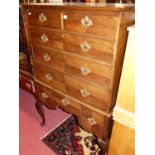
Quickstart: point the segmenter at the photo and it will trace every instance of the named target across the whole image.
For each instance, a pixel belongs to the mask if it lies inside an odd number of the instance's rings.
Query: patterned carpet
[[[61,155],[101,155],[101,148],[98,146],[96,137],[92,134],[85,131],[78,126],[75,117],[71,115],[69,118],[68,118],[62,123],[57,127],[54,129],[44,137],[41,140],[52,150],[56,152],[56,154]]]

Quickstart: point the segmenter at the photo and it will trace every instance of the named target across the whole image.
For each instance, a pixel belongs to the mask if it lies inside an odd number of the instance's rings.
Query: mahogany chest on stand
[[[70,113],[74,114],[78,119],[79,124],[86,130],[95,134],[98,138],[101,145],[105,144],[109,141],[112,125],[111,113],[115,104],[124,55],[127,37],[127,32],[126,28],[134,23],[134,5],[120,4],[96,3],[98,4],[58,3],[35,3],[31,4],[23,4],[23,15],[28,45],[31,52],[31,57],[33,64],[34,74],[34,86],[37,102],[36,106],[43,119],[42,125],[45,123],[45,117],[42,110],[43,105],[52,109],[59,107]]]

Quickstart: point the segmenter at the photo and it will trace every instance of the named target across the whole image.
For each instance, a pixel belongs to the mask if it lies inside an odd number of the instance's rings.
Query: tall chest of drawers
[[[60,3],[47,3],[39,4],[23,4],[23,15],[28,45],[32,55],[31,56],[34,70],[35,88],[35,92],[37,100],[36,106],[43,119],[43,123],[45,123],[45,119],[42,110],[43,105],[53,109],[59,107],[77,116],[79,124],[85,129],[95,134],[100,139],[104,141],[108,140],[110,136],[112,120],[110,115],[115,104],[123,60],[126,43],[127,34],[126,27],[134,23],[134,5],[99,4]]]

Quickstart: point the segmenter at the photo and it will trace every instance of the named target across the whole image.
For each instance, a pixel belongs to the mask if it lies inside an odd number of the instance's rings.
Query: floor
[[[19,149],[20,147],[19,154],[22,155],[57,155],[49,149],[40,139],[40,138],[44,136],[50,131],[63,121],[65,119],[69,116],[69,114],[59,109],[55,110],[49,110],[46,108],[45,107],[46,119],[46,125],[43,127],[40,126],[41,119],[37,112],[35,108],[35,99],[33,95],[20,88],[19,97],[19,132],[20,136],[19,143]]]

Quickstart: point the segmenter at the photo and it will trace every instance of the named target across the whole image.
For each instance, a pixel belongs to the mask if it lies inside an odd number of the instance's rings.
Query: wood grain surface
[[[34,72],[34,78],[36,82],[36,93],[41,102],[49,108],[58,106],[67,111],[76,115],[80,124],[85,129],[96,134],[96,136],[106,142],[109,141],[112,125],[111,113],[115,104],[124,55],[127,37],[127,26],[134,23],[134,5],[126,5],[116,6],[112,4],[92,4],[94,5],[86,4],[80,5],[76,3],[72,4],[56,4],[52,3],[50,4],[33,4],[23,5],[25,18],[25,27],[27,35],[26,35],[30,49],[33,54]],[[43,22],[38,21],[38,16],[41,12],[46,16],[46,20]],[[42,90],[46,92],[48,97],[43,99],[41,95]],[[44,54],[47,54],[52,58],[48,61],[44,60]],[[46,74],[51,74],[53,80],[49,80],[50,76],[46,76]],[[91,71],[86,75],[82,74],[88,71]],[[32,12],[30,16],[28,15],[29,11]],[[43,39],[40,38],[43,34]]]

